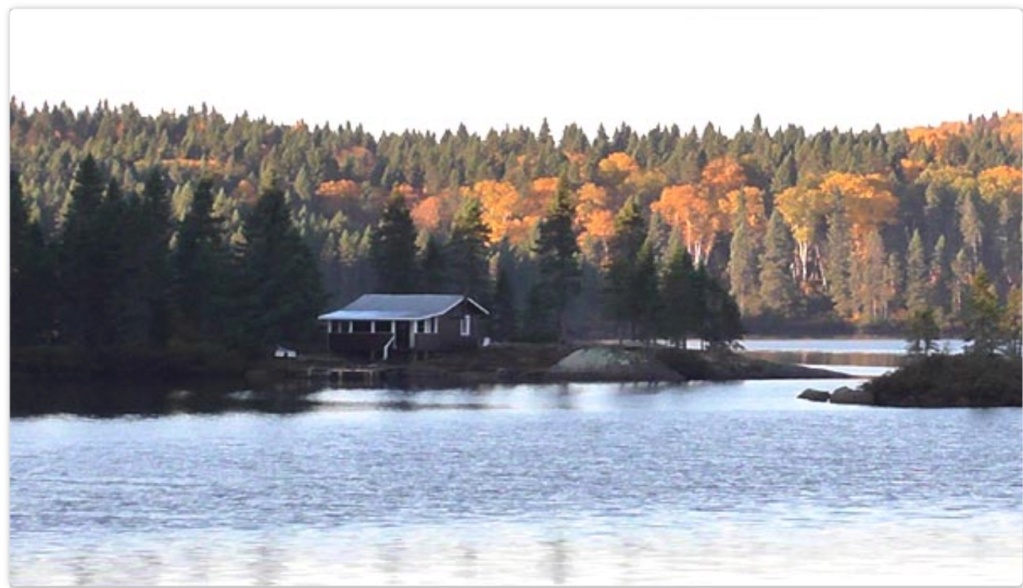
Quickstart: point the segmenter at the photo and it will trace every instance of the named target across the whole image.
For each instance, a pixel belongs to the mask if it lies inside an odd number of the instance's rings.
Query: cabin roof
[[[365,294],[341,309],[318,316],[318,320],[422,320],[445,314],[464,300],[477,308],[484,314],[489,315],[489,311],[468,296],[449,294]]]

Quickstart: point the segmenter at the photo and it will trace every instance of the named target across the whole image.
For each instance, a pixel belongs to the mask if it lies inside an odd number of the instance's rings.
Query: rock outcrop
[[[830,392],[808,388],[803,391],[797,398],[818,402],[828,402],[832,396]]]
[[[862,388],[851,388],[842,386],[831,393],[830,402],[834,404],[847,404],[870,405],[874,405],[874,397],[873,393]]]
[[[575,381],[685,381],[683,377],[656,358],[654,354],[648,350],[619,347],[589,347],[573,351],[548,370],[548,374],[556,378],[569,377]]]

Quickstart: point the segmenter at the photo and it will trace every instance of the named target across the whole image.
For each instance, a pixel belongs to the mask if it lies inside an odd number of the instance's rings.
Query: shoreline
[[[331,376],[346,370],[379,373],[379,384],[413,388],[456,385],[617,382],[627,383],[783,379],[836,379],[857,377],[847,373],[764,358],[760,352],[703,351],[654,346],[582,343],[573,345],[514,343],[441,354],[428,359],[385,362],[361,362],[325,354],[304,355],[296,359],[262,358],[248,361],[236,354],[216,350],[196,349],[163,352],[116,350],[97,355],[65,348],[11,349],[11,385],[29,382],[51,382],[59,384],[174,384],[210,380],[231,381],[258,387],[294,380],[332,380]],[[604,362],[575,364],[570,368],[560,369],[568,356],[589,350],[609,355]]]

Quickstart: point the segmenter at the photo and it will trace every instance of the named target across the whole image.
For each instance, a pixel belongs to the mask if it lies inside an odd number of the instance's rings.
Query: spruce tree
[[[797,291],[791,268],[794,243],[790,233],[779,211],[775,209],[771,214],[764,240],[764,251],[761,259],[759,276],[760,282],[760,299],[765,310],[780,317],[790,317],[796,312]]]
[[[650,304],[654,301],[636,299],[637,259],[647,237],[647,224],[641,212],[638,198],[630,197],[615,216],[614,233],[609,242],[608,249],[609,264],[606,275],[605,296],[605,310],[609,318],[617,322],[627,324],[629,336],[634,336],[638,321],[645,305]]]
[[[836,198],[831,212],[828,216],[827,245],[827,259],[824,273],[828,284],[828,291],[835,306],[836,313],[841,317],[848,318],[852,316],[854,302],[851,290],[851,235],[845,211],[840,201]]]
[[[1004,346],[1008,338],[1005,331],[1003,313],[994,288],[985,270],[981,268],[974,276],[964,302],[964,340],[970,344],[966,348],[966,353],[981,355],[993,355]]]
[[[914,230],[908,246],[907,254],[905,291],[906,295],[906,307],[911,313],[928,308],[928,272],[921,234],[918,230]]]
[[[170,337],[171,321],[171,306],[170,301],[172,282],[169,261],[169,244],[172,234],[170,203],[162,171],[158,168],[154,168],[147,173],[144,184],[140,211],[142,238],[140,244],[143,261],[141,278],[143,295],[147,306],[147,326],[148,343],[156,348],[165,346]]]
[[[467,198],[456,213],[452,223],[451,233],[445,249],[445,259],[450,270],[449,277],[453,291],[470,296],[485,306],[490,304],[491,283],[489,272],[489,249],[490,229],[482,220],[482,206],[478,198]]]
[[[38,344],[49,338],[49,331],[52,325],[54,279],[49,251],[45,244],[38,223],[30,221],[18,173],[12,170],[10,174],[10,292],[11,346]]]
[[[415,240],[416,236],[415,228],[403,196],[396,192],[385,203],[381,217],[371,236],[369,256],[377,277],[377,291],[381,293],[412,293],[418,290],[418,278]]]
[[[517,332],[517,313],[516,309],[514,285],[511,268],[503,255],[498,262],[494,299],[492,306],[491,321],[492,327],[491,331],[495,339],[501,341],[509,341],[515,339]]]
[[[533,250],[537,260],[538,278],[530,293],[530,304],[532,319],[540,324],[530,324],[528,328],[549,332],[564,341],[566,331],[565,316],[568,305],[580,291],[580,254],[575,227],[575,205],[572,201],[566,179],[563,175],[559,180],[555,197],[545,216],[539,223],[538,234]]]
[[[222,226],[222,219],[212,214],[213,201],[212,180],[205,178],[198,183],[191,206],[180,223],[177,236],[177,244],[172,256],[173,285],[178,331],[186,338],[212,344],[218,335],[218,325],[223,305],[227,302],[225,289],[229,271],[226,246]]]
[[[428,234],[421,251],[419,265],[422,290],[427,293],[444,293],[449,281],[447,263],[444,248],[433,234]]]
[[[688,338],[696,333],[700,319],[701,310],[698,306],[698,302],[695,279],[695,270],[691,257],[685,247],[676,242],[671,249],[660,284],[658,296],[659,304],[658,334],[684,349],[687,345]]]
[[[102,224],[98,214],[102,201],[105,181],[102,172],[91,154],[86,156],[78,166],[70,196],[70,203],[61,234],[59,250],[59,272],[61,283],[61,311],[59,315],[58,336],[68,343],[81,346],[90,350],[99,350],[104,318],[94,310],[103,307],[107,293],[103,282],[104,244],[100,238]]]
[[[758,278],[759,271],[757,266],[758,256],[757,245],[748,222],[745,198],[740,196],[739,206],[733,217],[733,223],[734,229],[730,245],[730,258],[728,264],[728,272],[732,295],[735,299],[741,312],[746,315],[758,313],[760,306]]]
[[[629,298],[633,302],[635,331],[632,335],[646,341],[653,339],[656,333],[656,324],[659,313],[658,282],[657,267],[652,240],[648,238],[644,243],[636,258],[629,290]]]
[[[240,252],[240,275],[236,282],[234,296],[241,315],[235,318],[235,344],[251,353],[276,344],[293,344],[312,341],[317,331],[316,317],[322,310],[325,297],[322,291],[321,278],[312,253],[303,241],[289,214],[282,191],[276,188],[266,188],[250,214],[245,218],[243,227],[245,243]]]
[[[711,350],[726,349],[734,346],[737,340],[741,339],[744,331],[741,320],[741,314],[738,306],[734,299],[720,283],[708,274],[705,267],[701,265],[697,270],[696,279],[698,294],[697,298],[701,304],[702,319],[699,331],[700,337]]]

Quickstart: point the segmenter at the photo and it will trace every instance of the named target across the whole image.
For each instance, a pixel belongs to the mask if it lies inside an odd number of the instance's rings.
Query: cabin
[[[445,294],[365,294],[340,310],[321,315],[317,318],[325,323],[330,350],[335,353],[386,360],[397,355],[421,357],[434,353],[481,346],[483,339],[484,323],[490,312],[469,296]]]

